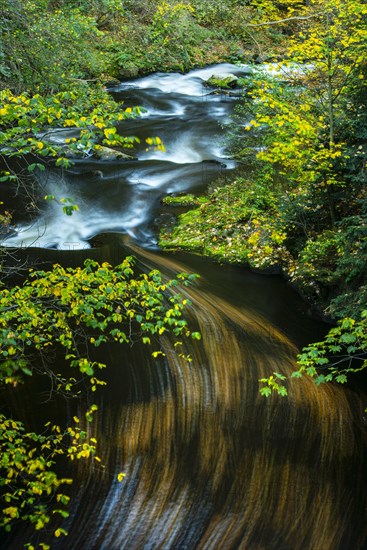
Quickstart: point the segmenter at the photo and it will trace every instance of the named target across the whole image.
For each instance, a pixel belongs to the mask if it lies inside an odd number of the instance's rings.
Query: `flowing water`
[[[52,548],[117,550],[126,549],[363,550],[366,546],[366,430],[363,413],[367,396],[356,389],[328,385],[318,388],[308,379],[291,383],[287,399],[275,395],[267,399],[260,396],[258,379],[275,371],[288,375],[293,369],[298,346],[320,335],[325,328],[308,319],[302,303],[280,278],[256,275],[243,268],[221,267],[197,257],[164,254],[156,250],[154,226],[161,212],[160,199],[167,193],[204,190],[206,186],[235,167],[225,158],[219,123],[227,122],[236,101],[232,96],[211,94],[202,81],[214,72],[242,72],[238,67],[223,65],[184,74],[158,74],[122,84],[110,92],[130,104],[139,104],[147,109],[142,119],[125,125],[123,130],[142,136],[160,135],[168,152],[147,151],[142,146],[136,161],[117,162],[80,161],[62,178],[51,173],[41,182],[46,192],[74,198],[81,210],[68,219],[51,203],[32,224],[21,223],[7,243],[12,246],[34,246],[27,252],[34,257],[76,264],[88,256],[117,263],[127,253],[136,255],[144,269],[159,268],[169,277],[180,271],[198,272],[203,276],[196,286],[185,291],[192,301],[190,320],[202,332],[202,341],[184,344],[193,361],[189,363],[175,354],[169,336],[162,341],[167,357],[157,363],[139,346],[127,349],[111,346],[101,351],[101,359],[108,362],[108,387],[92,398],[100,407],[95,423],[89,428],[98,438],[100,455],[106,467],[79,463],[74,485],[70,519],[65,522],[70,535],[62,541],[49,539]],[[41,412],[41,404],[27,403],[26,397],[19,406],[27,416]],[[19,533],[4,547],[20,549],[30,533]],[[124,470],[126,479],[117,484],[116,473]],[[49,415],[52,403],[42,406]],[[76,411],[69,403],[71,416]]]

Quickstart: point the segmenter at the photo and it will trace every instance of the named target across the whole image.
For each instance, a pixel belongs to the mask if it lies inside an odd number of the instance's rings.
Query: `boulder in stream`
[[[218,73],[212,75],[206,82],[207,85],[211,87],[222,88],[229,88],[237,86],[238,78],[236,75],[229,73]]]
[[[104,146],[100,145],[96,145],[93,152],[94,157],[100,160],[133,160],[136,158],[130,155],[129,155],[117,150]]]
[[[105,74],[103,80],[103,84],[106,88],[110,88],[115,87],[121,84],[121,81],[118,79],[112,76],[106,75]]]

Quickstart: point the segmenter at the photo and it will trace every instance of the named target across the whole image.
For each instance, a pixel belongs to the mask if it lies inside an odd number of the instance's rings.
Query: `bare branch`
[[[275,25],[286,22],[293,21],[297,21],[308,20],[316,17],[323,13],[322,12],[318,12],[316,13],[311,15],[305,16],[294,16],[274,21],[270,21],[254,24],[248,24],[245,26],[250,27],[257,27],[271,25]]]

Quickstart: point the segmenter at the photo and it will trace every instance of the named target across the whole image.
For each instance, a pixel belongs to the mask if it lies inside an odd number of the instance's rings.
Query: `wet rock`
[[[16,235],[16,230],[9,226],[3,225],[1,226],[0,227],[0,245],[2,244],[1,241],[5,240],[10,237]]]
[[[157,232],[163,231],[166,232],[171,232],[175,226],[177,222],[177,218],[174,214],[170,213],[161,213],[159,216],[154,219],[153,224],[153,229]]]
[[[207,85],[212,87],[221,88],[230,88],[236,86],[236,85],[238,81],[238,77],[236,75],[229,73],[231,74],[221,73],[216,73],[218,74],[213,74],[206,82]]]
[[[105,146],[97,145],[93,152],[94,157],[100,160],[134,160],[134,157],[126,154],[122,152]]]
[[[108,88],[111,88],[120,85],[120,80],[117,79],[117,78],[106,75],[103,81],[103,85]]]
[[[123,68],[121,68],[119,72],[120,72],[121,78],[127,79],[133,78],[137,78],[135,77],[139,76],[139,68],[135,66],[126,66]]]

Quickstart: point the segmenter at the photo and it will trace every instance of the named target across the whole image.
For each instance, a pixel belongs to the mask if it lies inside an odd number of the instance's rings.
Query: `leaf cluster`
[[[35,202],[35,195],[39,194],[38,173],[45,170],[45,165],[53,163],[57,168],[66,169],[73,165],[73,158],[84,157],[96,154],[100,146],[116,147],[120,149],[130,149],[140,140],[135,136],[123,136],[116,127],[126,119],[138,117],[141,111],[138,106],[124,108],[122,104],[115,102],[109,94],[100,86],[92,87],[81,85],[72,90],[58,93],[51,96],[23,93],[15,96],[10,90],[0,90],[0,183],[15,183],[17,192],[21,189],[31,202]],[[54,200],[59,200],[65,213],[70,216],[77,207],[70,198],[58,199]],[[148,145],[163,149],[163,145],[159,138],[148,138]],[[60,139],[60,131],[66,136]],[[13,159],[20,159],[20,163],[15,163]]]
[[[70,162],[65,156],[76,155],[88,155],[99,141],[107,145],[116,145],[129,148],[138,138],[121,136],[114,125],[128,118],[139,116],[141,110],[137,107],[125,109],[117,103],[101,88],[88,88],[80,87],[72,91],[61,92],[52,96],[30,95],[26,93],[15,95],[9,90],[4,90],[0,92],[1,107],[0,111],[1,119],[0,148],[2,157],[33,155],[39,158],[57,157],[57,165],[63,165]],[[62,128],[68,128],[77,129],[76,136],[65,140],[67,147],[56,144],[54,130]],[[33,162],[27,170],[33,171],[35,167]]]
[[[349,375],[364,371],[367,367],[367,310],[363,310],[358,319],[344,318],[338,322],[337,326],[332,328],[327,334],[323,340],[306,346],[298,356],[298,369],[292,373],[291,378],[302,378],[304,374],[312,378],[317,385],[334,381],[341,384],[347,383]],[[260,382],[263,386],[260,390],[261,394],[268,397],[273,391],[283,396],[287,395],[287,390],[283,383],[287,377],[274,373],[268,378],[262,378]]]
[[[56,376],[47,364],[47,356],[57,347],[63,350],[66,363],[83,374],[93,378],[96,371],[106,365],[90,361],[87,346],[96,346],[109,341],[131,345],[138,340],[148,344],[153,343],[155,338],[167,331],[172,331],[177,337],[190,334],[186,321],[182,317],[182,311],[189,303],[178,293],[168,294],[171,288],[178,285],[178,280],[163,281],[160,272],[155,271],[135,277],[133,266],[133,259],[129,257],[113,269],[107,262],[101,265],[88,259],[83,268],[64,268],[56,264],[51,272],[34,271],[23,286],[4,290],[0,299],[0,373],[2,382],[14,384],[23,380],[23,375],[31,375],[36,370],[45,371],[48,376]],[[71,387],[62,380],[57,380],[57,387],[69,391]],[[178,276],[184,285],[189,277],[182,274]]]
[[[200,339],[200,333],[190,331],[182,312],[190,305],[190,301],[178,292],[179,285],[186,286],[194,279],[194,275],[178,274],[176,279],[166,280],[157,269],[147,273],[135,274],[133,258],[129,257],[113,269],[108,263],[99,264],[91,259],[86,261],[84,267],[73,269],[55,265],[51,271],[33,271],[24,285],[2,290],[0,302],[0,386],[3,390],[10,385],[15,392],[18,384],[25,384],[30,376],[47,376],[53,389],[66,397],[74,397],[86,386],[93,392],[106,383],[96,374],[107,365],[92,359],[91,349],[113,342],[130,346],[137,342],[148,345],[154,358],[165,356],[158,338],[169,331],[177,338],[176,346],[180,345],[180,337]],[[66,519],[69,497],[59,488],[72,482],[69,478],[59,477],[54,471],[62,456],[70,460],[87,459],[100,460],[96,454],[96,439],[88,436],[84,424],[91,421],[98,406],[92,405],[85,414],[83,422],[75,416],[73,423],[62,427],[48,423],[41,434],[26,429],[23,423],[9,418],[0,411],[0,526],[9,531],[13,525],[21,520],[32,523],[37,531],[47,526],[54,515]],[[64,358],[64,374],[57,373],[54,368],[55,353]],[[56,538],[67,533],[59,526],[55,532]]]
[[[67,510],[70,498],[65,492],[64,487],[72,484],[72,479],[65,477],[61,477],[53,470],[62,456],[67,456],[70,460],[92,457],[96,460],[100,459],[95,455],[96,447],[96,439],[88,438],[86,432],[78,426],[79,419],[74,417],[74,425],[63,430],[57,425],[46,424],[42,434],[27,430],[22,422],[11,419],[0,413],[0,527],[9,532],[18,522],[26,522],[32,524],[36,532],[48,526],[53,518],[58,520],[67,518],[69,514]],[[60,527],[55,530],[54,536],[67,535],[66,531]]]

